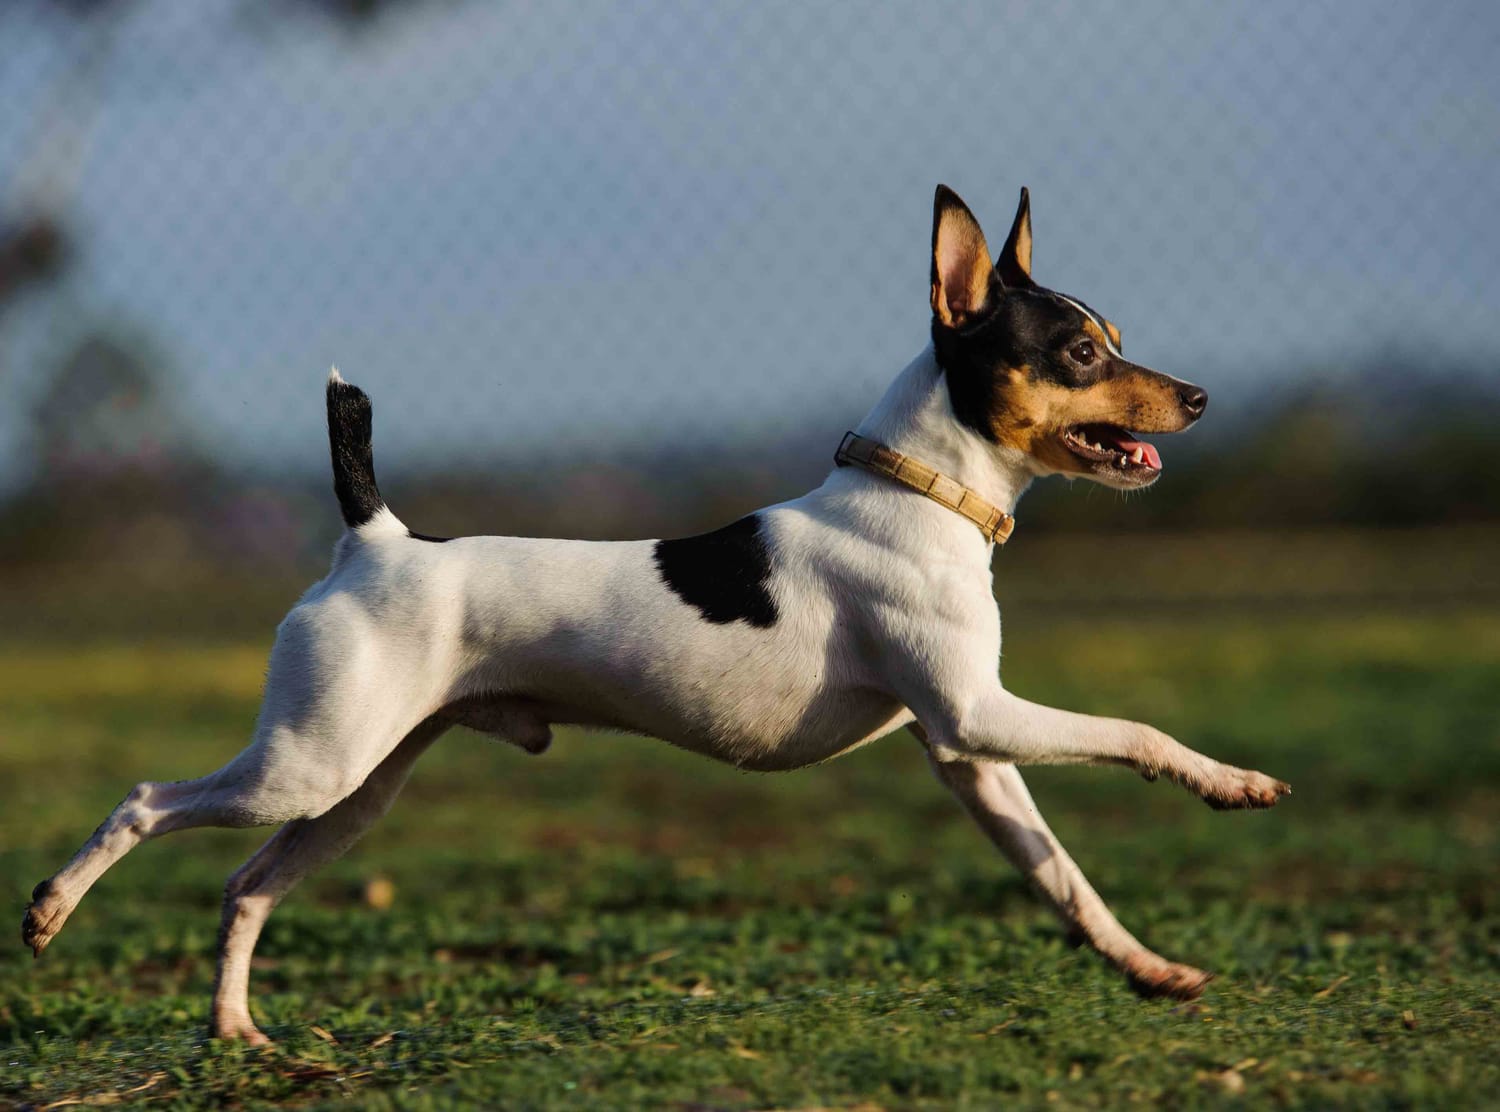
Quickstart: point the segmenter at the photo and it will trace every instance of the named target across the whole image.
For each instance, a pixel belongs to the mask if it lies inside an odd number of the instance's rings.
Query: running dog
[[[1196,998],[1211,975],[1158,956],[1121,927],[1041,818],[1018,771],[1021,764],[1121,764],[1150,779],[1165,776],[1217,808],[1268,808],[1291,789],[1282,781],[1214,761],[1147,725],[1047,708],[1009,693],[997,677],[1002,630],[990,578],[994,546],[1010,537],[1015,504],[1035,478],[1060,473],[1128,491],[1149,486],[1163,473],[1159,450],[1137,436],[1183,431],[1205,412],[1204,390],[1125,359],[1116,327],[1081,301],[1041,287],[1031,279],[1032,230],[1026,190],[997,260],[964,202],[943,185],[936,190],[931,263],[931,340],[836,451],[837,465],[818,489],[695,538],[606,543],[495,537],[432,538],[411,532],[384,503],[373,473],[369,398],[332,372],[326,394],[335,490],[346,526],[326,578],[308,590],[279,626],[253,741],[225,766],[195,781],[138,784],[64,869],[36,887],[22,926],[23,941],[40,956],[100,874],[143,841],[189,827],[281,827],[226,884],[211,1020],[216,1036],[265,1043],[249,1012],[248,979],[255,942],[272,909],[303,877],[341,855],[390,807],[418,756],[452,725],[466,725],[541,754],[558,724],[648,735],[749,770],[790,770],[829,760],[907,725],[924,745],[936,774],[1079,938],[1149,996]]]

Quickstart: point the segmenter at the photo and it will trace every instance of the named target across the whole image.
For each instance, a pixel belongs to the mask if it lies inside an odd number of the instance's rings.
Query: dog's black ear
[[[959,327],[985,310],[991,301],[991,281],[995,272],[981,227],[963,201],[945,185],[938,185],[935,196],[932,247],[931,285],[931,303],[934,316],[946,327]]]
[[[1018,208],[1008,237],[996,263],[996,271],[1004,285],[1009,288],[1033,288],[1035,284],[1031,277],[1032,234],[1028,188],[1022,187]]]

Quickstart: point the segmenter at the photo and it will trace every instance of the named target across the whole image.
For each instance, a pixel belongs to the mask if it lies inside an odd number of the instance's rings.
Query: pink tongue
[[[1137,448],[1142,448],[1144,456],[1145,463],[1154,469],[1160,470],[1162,466],[1161,458],[1156,448],[1152,444],[1132,439],[1127,436],[1120,436],[1117,441],[1117,447],[1128,455],[1132,456]]]

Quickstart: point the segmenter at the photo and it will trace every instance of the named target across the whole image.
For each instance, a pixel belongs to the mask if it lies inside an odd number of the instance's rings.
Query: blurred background
[[[945,181],[1002,237],[1021,184],[1033,190],[1038,280],[1085,298],[1122,325],[1130,356],[1209,388],[1209,420],[1163,446],[1168,474],[1142,498],[1045,482],[1024,500],[1017,540],[996,558],[1001,599],[1022,609],[1466,606],[1500,600],[1500,470],[1493,462],[1499,404],[1500,15],[1487,3],[1179,5],[1157,0],[1110,4],[539,4],[414,0],[13,0],[0,17],[0,625],[24,636],[269,633],[270,624],[325,563],[338,521],[327,473],[321,385],[332,362],[375,397],[377,461],[388,499],[415,530],[630,538],[692,532],[818,484],[834,447],[926,339],[930,196]],[[1106,562],[1080,532],[1113,537]]]
[[[1010,689],[1053,706],[1147,720],[1218,759],[1285,777],[1297,792],[1269,815],[1226,817],[1118,769],[1028,769],[1041,808],[1124,922],[1165,953],[1222,973],[1204,1008],[1139,1009],[1101,962],[1066,952],[1055,924],[930,777],[918,745],[897,737],[808,775],[758,778],[647,742],[562,731],[547,761],[465,738],[433,749],[385,824],[277,912],[256,958],[257,1008],[303,1054],[343,1055],[328,1096],[429,1076],[459,1105],[537,1107],[532,1082],[595,1107],[958,1107],[996,1107],[1059,1085],[1066,1107],[1103,1107],[1127,1085],[1152,1104],[1201,1105],[1206,1083],[1285,1107],[1500,1106],[1494,983],[1500,798],[1500,6],[1487,2],[1255,3],[537,3],[448,0],[3,0],[0,4],[0,913],[13,914],[134,782],[197,776],[229,759],[249,735],[276,622],[326,566],[340,523],[329,474],[322,391],[330,363],[373,395],[381,488],[414,530],[638,539],[707,529],[820,483],[837,444],[927,340],[931,202],[938,181],[957,189],[997,241],[1029,185],[1038,281],[1084,299],[1122,327],[1128,356],[1207,387],[1213,402],[1199,427],[1160,442],[1167,474],[1138,497],[1051,479],[1025,496],[1015,537],[994,557]],[[192,1100],[309,1099],[296,1074],[199,1066],[219,889],[265,831],[200,831],[133,854],[105,877],[43,960],[0,947],[0,1100],[36,1108],[192,1093]],[[310,1021],[339,1034],[344,1048],[300,1033]],[[455,1034],[460,1070],[430,1050]],[[622,1041],[655,1032],[680,1054]],[[372,1076],[371,1052],[403,1065]]]

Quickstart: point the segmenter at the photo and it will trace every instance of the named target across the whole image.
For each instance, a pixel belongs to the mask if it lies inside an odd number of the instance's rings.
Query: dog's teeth
[[[1139,446],[1134,451],[1131,457],[1132,461],[1137,464],[1141,464],[1144,460],[1144,448]]]
[[[1096,442],[1091,445],[1093,449],[1100,452],[1104,451],[1103,447],[1101,443]]]

